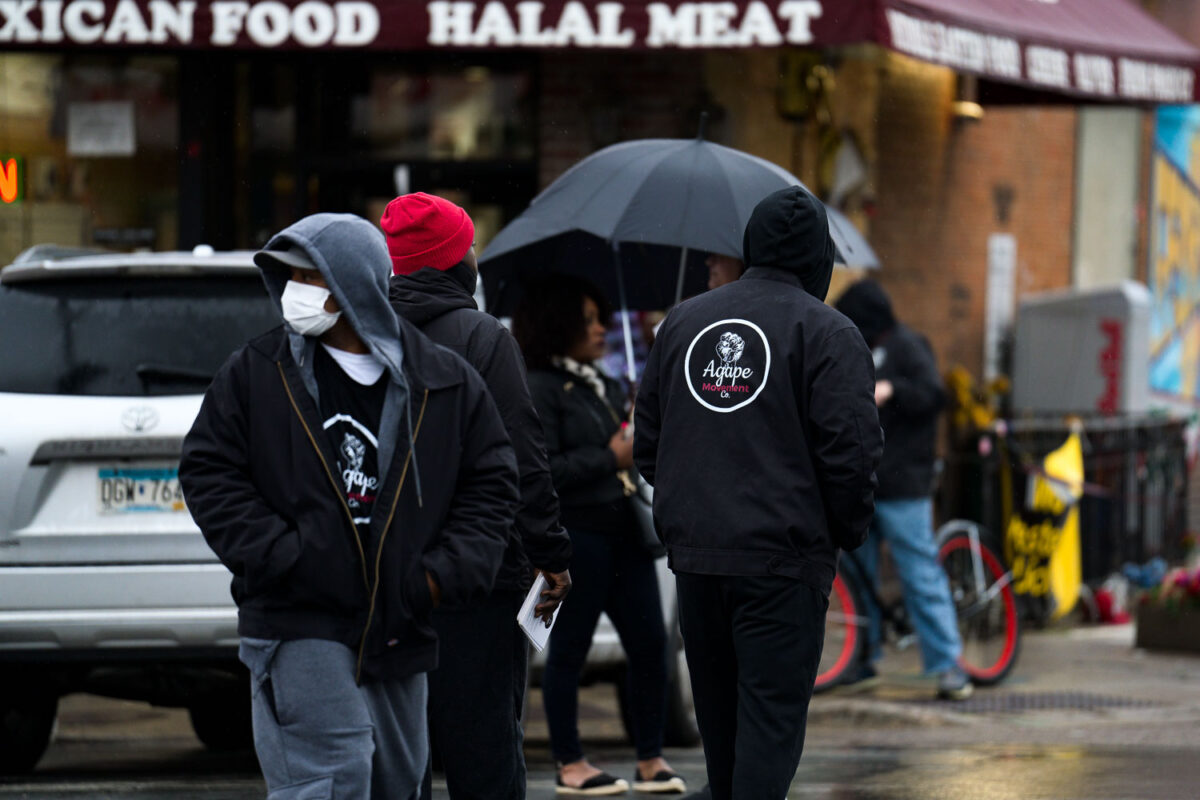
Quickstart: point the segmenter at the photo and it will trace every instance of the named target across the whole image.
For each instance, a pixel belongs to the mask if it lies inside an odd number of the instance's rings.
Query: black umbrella
[[[663,309],[706,288],[706,273],[699,268],[708,252],[741,258],[743,230],[756,203],[777,189],[803,184],[787,171],[763,159],[698,138],[694,139],[645,139],[612,145],[580,161],[539,194],[525,211],[491,240],[479,263],[489,310],[500,317],[511,313],[519,297],[521,283],[541,273],[562,272],[581,275],[598,284],[623,309]],[[838,250],[837,261],[851,266],[878,267],[878,260],[864,238],[843,215],[829,208],[830,231]]]

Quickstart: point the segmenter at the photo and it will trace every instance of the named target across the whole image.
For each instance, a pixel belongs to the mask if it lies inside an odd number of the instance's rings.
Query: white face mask
[[[329,312],[325,310],[325,303],[332,293],[328,288],[288,280],[281,297],[281,302],[283,317],[292,329],[301,335],[318,337],[330,329],[339,319],[341,312]]]

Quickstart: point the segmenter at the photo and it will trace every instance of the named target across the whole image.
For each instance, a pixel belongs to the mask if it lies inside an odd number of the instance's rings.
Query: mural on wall
[[[1152,391],[1168,394],[1187,401],[1200,402],[1200,105],[1161,107],[1156,113],[1150,257],[1148,281],[1152,295],[1150,380]]]

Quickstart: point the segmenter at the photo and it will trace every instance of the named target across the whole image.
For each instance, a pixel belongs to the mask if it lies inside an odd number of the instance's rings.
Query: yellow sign
[[[1068,613],[1076,603],[1081,582],[1081,554],[1078,500],[1082,497],[1084,476],[1082,448],[1079,435],[1073,432],[1061,447],[1046,456],[1042,465],[1046,476],[1034,476],[1025,512],[1012,514],[1006,533],[1006,554],[1012,567],[1014,592],[1033,597],[1045,597],[1050,604],[1051,618],[1056,619]]]

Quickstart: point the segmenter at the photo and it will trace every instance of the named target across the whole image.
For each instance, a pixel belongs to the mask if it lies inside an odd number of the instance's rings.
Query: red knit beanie
[[[433,195],[419,192],[397,197],[388,204],[379,222],[386,235],[388,250],[392,261],[394,274],[407,275],[427,266],[443,271],[459,263],[474,243],[474,225],[465,211],[454,203]]]

